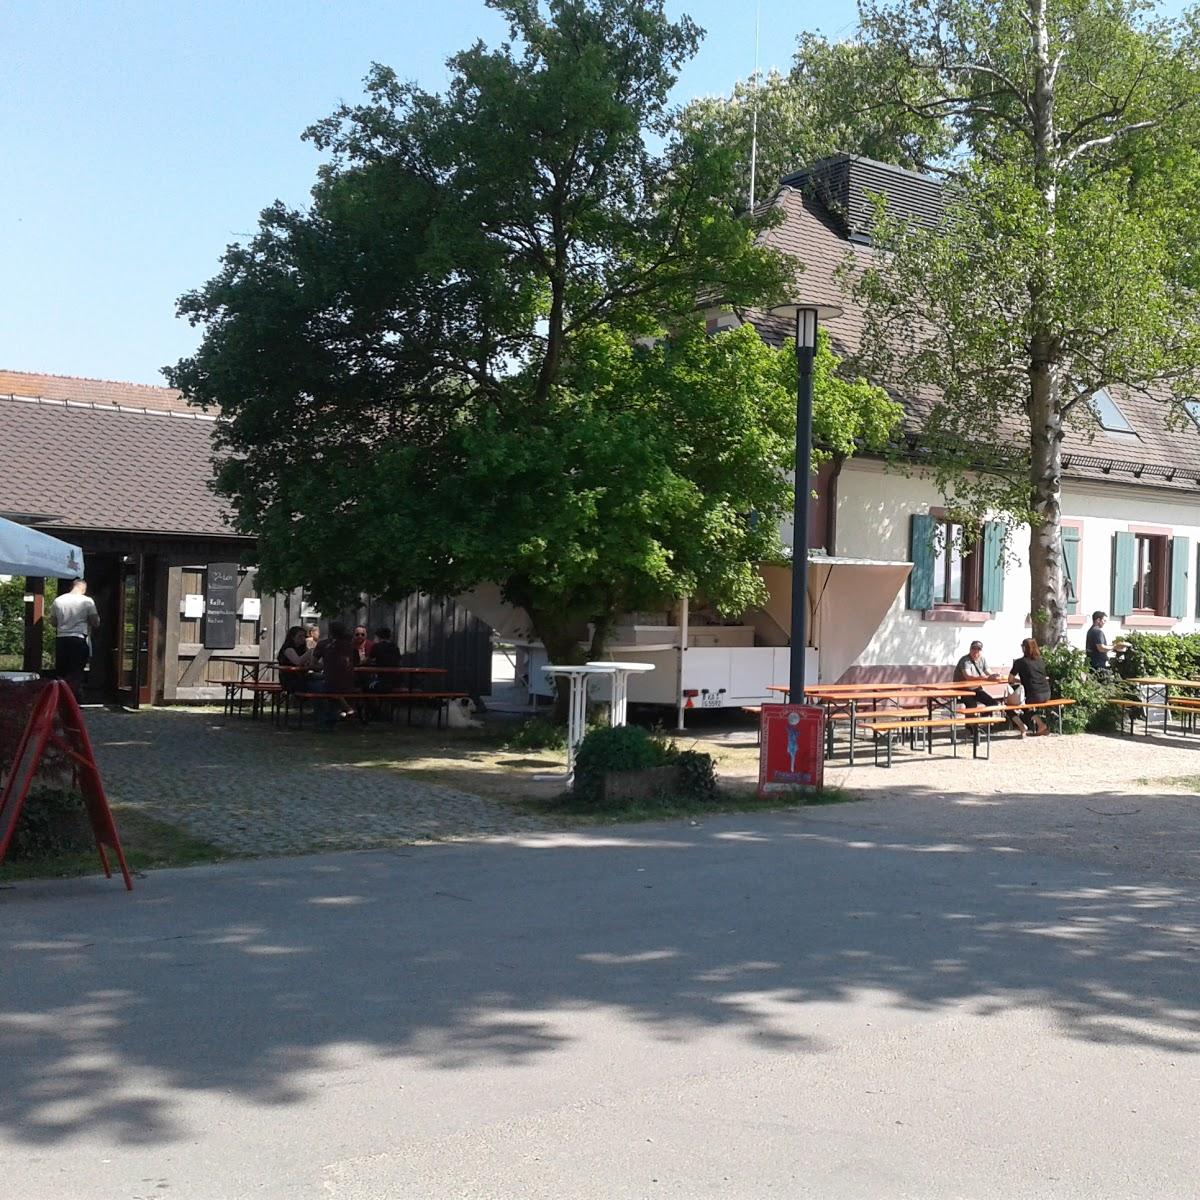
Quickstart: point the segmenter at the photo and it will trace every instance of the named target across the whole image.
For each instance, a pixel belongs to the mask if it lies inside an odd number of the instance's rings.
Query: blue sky
[[[278,197],[297,205],[306,199],[319,156],[298,138],[305,126],[356,95],[371,60],[381,61],[432,89],[443,86],[445,57],[478,37],[497,42],[504,28],[481,0],[338,0],[337,4],[303,0],[1,0],[0,33],[4,64],[0,84],[0,368],[160,383],[159,368],[191,350],[199,335],[173,316],[176,296],[210,278],[226,245],[252,233],[259,210]],[[688,12],[709,32],[700,53],[679,82],[677,97],[726,92],[754,67],[754,0],[693,0],[669,4],[673,13]],[[850,0],[826,0],[814,5],[762,0],[762,65],[787,66],[796,34],[804,27],[835,35],[851,28],[855,10]]]

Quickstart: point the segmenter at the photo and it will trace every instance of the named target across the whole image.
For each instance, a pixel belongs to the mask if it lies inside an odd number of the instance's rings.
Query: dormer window
[[[1105,432],[1136,435],[1131,425],[1106,389],[1099,389],[1091,396],[1090,407],[1100,426]]]
[[[1188,398],[1181,401],[1183,407],[1195,425],[1200,429],[1200,399]]]

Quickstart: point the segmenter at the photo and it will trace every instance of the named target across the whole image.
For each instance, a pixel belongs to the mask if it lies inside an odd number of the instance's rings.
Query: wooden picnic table
[[[1140,707],[1143,714],[1145,733],[1149,733],[1149,712],[1151,708],[1163,711],[1162,728],[1166,733],[1173,707],[1170,689],[1195,691],[1200,688],[1200,681],[1162,677],[1130,677],[1121,681],[1139,688],[1139,702],[1118,700],[1110,700],[1110,705],[1133,710]],[[1183,707],[1188,708],[1195,703],[1195,697],[1180,701]],[[1130,730],[1132,734],[1136,711],[1130,711]]]
[[[944,707],[949,701],[974,695],[978,688],[992,681],[982,680],[977,683],[936,682],[875,684],[816,684],[805,688],[806,698],[816,701],[831,715],[841,712],[848,716],[850,725],[849,748],[849,764],[854,766],[859,717],[887,715],[893,719],[903,718],[903,710],[895,709],[881,714],[879,710],[880,702],[923,700],[926,705],[926,718],[932,721],[935,708]],[[790,688],[783,685],[770,685],[767,690],[790,695]],[[826,753],[832,754],[832,723],[827,730]],[[860,713],[860,705],[870,703],[871,713]]]
[[[419,674],[447,674],[449,669],[432,667],[385,667],[362,665],[354,668],[355,672],[378,674],[414,675]]]

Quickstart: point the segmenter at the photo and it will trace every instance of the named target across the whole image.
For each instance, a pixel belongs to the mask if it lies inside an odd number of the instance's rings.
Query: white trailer
[[[694,624],[686,597],[679,602],[675,625],[663,622],[618,624],[602,658],[651,663],[655,670],[629,679],[629,701],[674,709],[681,729],[688,711],[702,709],[733,709],[781,701],[786,697],[768,689],[787,685],[790,672],[790,616],[792,571],[788,567],[762,566],[760,570],[769,593],[764,607],[745,613],[740,624]],[[808,584],[810,645],[806,650],[806,679],[835,682],[868,644],[907,579],[912,563],[817,556],[809,558]],[[539,643],[529,640],[524,614],[502,604],[497,590],[479,590],[458,600],[521,648],[521,676],[528,679],[530,697],[551,697],[554,692],[542,669],[550,660]],[[607,699],[604,681],[594,681],[588,694],[595,700]]]

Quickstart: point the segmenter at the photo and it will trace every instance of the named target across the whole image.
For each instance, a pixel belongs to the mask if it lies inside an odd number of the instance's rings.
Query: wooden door
[[[147,596],[145,562],[143,554],[123,555],[118,571],[116,636],[114,650],[116,661],[115,679],[117,700],[125,707],[135,708],[150,700],[150,633],[149,629],[150,607]]]

